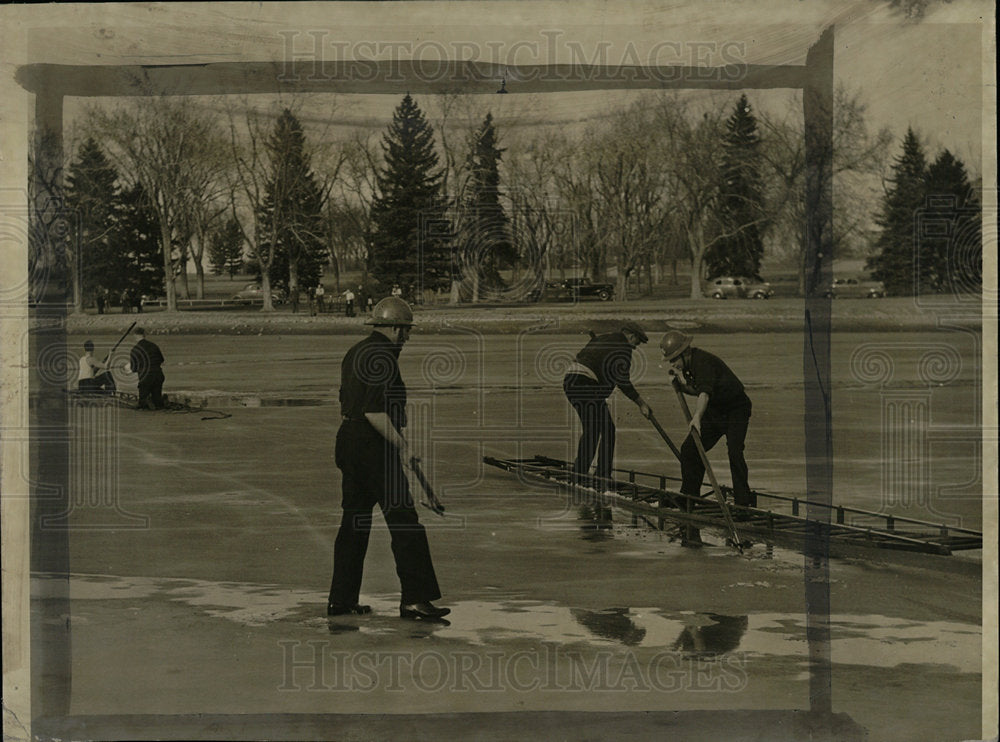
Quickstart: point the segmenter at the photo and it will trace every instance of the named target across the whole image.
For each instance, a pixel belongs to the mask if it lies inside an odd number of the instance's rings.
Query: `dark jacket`
[[[684,365],[684,375],[688,386],[698,394],[705,393],[709,394],[709,405],[716,408],[721,408],[746,405],[749,401],[742,383],[732,370],[719,358],[713,354],[692,346],[690,358]]]
[[[399,346],[378,332],[374,332],[350,348],[343,359],[341,370],[341,385],[339,395],[343,417],[353,421],[363,421],[366,413],[386,413],[398,431],[406,426],[406,388],[399,371],[398,362]]]
[[[130,353],[130,364],[133,371],[138,374],[139,378],[143,379],[160,370],[164,358],[158,346],[144,337],[132,349]]]
[[[576,361],[591,370],[595,375],[603,391],[609,396],[617,386],[627,398],[635,402],[641,396],[631,383],[630,376],[633,347],[621,331],[594,336],[576,356]]]

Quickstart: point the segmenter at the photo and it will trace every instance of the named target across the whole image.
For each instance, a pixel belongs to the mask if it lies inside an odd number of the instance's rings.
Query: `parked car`
[[[604,301],[610,301],[614,295],[614,285],[609,283],[594,283],[588,278],[568,278],[562,281],[552,282],[546,282],[546,294],[560,299],[573,300],[584,298],[594,298]]]
[[[831,298],[882,298],[886,295],[884,285],[878,281],[873,281],[862,278],[846,277],[834,279],[831,290],[825,295]]]
[[[256,283],[250,283],[245,286],[245,288],[232,296],[232,300],[246,303],[263,302],[263,291],[261,285]],[[272,288],[271,293],[272,304],[276,305],[284,303],[285,298],[283,292]]]
[[[709,280],[705,285],[703,293],[707,297],[718,299],[739,298],[768,299],[774,294],[770,283],[742,276],[723,276]]]

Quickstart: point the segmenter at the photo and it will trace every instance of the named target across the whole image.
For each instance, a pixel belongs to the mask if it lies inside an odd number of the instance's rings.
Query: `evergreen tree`
[[[893,295],[912,295],[914,291],[914,266],[916,243],[914,239],[917,213],[924,203],[926,170],[926,159],[923,148],[911,127],[903,140],[903,152],[894,162],[890,189],[885,195],[881,212],[877,219],[877,223],[881,230],[876,243],[878,253],[869,260],[867,266],[872,272],[872,277],[884,283],[887,293]]]
[[[216,229],[210,236],[209,256],[213,271],[217,276],[227,272],[231,279],[242,269],[244,263],[243,258],[243,232],[237,220],[231,217],[224,225]]]
[[[466,276],[471,271],[474,282],[473,301],[478,300],[481,289],[498,290],[505,286],[499,271],[501,267],[514,265],[518,257],[512,241],[510,221],[500,200],[502,195],[500,187],[499,164],[504,150],[497,146],[497,136],[492,114],[488,113],[481,126],[475,133],[467,162],[469,174],[462,211],[463,222],[459,232]]]
[[[323,217],[323,197],[311,168],[310,158],[305,148],[305,135],[299,122],[289,109],[285,109],[275,124],[275,128],[267,143],[271,170],[260,217],[262,240],[266,251],[274,239],[275,258],[270,268],[270,278],[275,285],[287,287],[293,303],[293,311],[297,309],[297,296],[299,288],[317,285],[326,253],[326,223]]]
[[[918,232],[919,242],[919,276],[921,292],[957,292],[981,289],[982,272],[981,206],[969,180],[964,164],[945,149],[927,169],[925,180],[925,201],[921,216],[921,227]]]
[[[141,184],[121,192],[119,229],[115,237],[119,247],[115,252],[114,262],[107,275],[108,288],[116,292],[129,288],[138,295],[161,295],[164,287],[164,268],[161,254],[159,221]]]
[[[739,100],[733,112],[726,122],[726,133],[723,146],[718,223],[718,236],[706,252],[704,260],[708,278],[726,275],[759,277],[763,250],[760,223],[763,213],[763,188],[760,170],[760,138],[756,121],[745,93]]]
[[[81,299],[92,297],[99,288],[112,288],[117,273],[122,267],[120,243],[117,239],[119,201],[118,174],[95,140],[89,137],[79,148],[76,160],[71,163],[66,179],[65,197],[68,211],[71,215],[71,257],[75,263],[75,275],[79,281],[78,288]]]
[[[371,211],[372,234],[369,255],[369,271],[384,294],[395,282],[405,288],[414,283],[430,289],[447,287],[451,279],[451,262],[448,243],[450,229],[446,218],[442,184],[443,171],[438,167],[438,157],[434,149],[433,129],[408,93],[394,111],[393,120],[383,137],[382,147],[386,165],[376,174],[376,192]]]

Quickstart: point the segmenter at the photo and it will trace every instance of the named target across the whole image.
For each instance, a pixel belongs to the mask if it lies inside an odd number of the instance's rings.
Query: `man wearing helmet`
[[[744,448],[752,406],[741,382],[732,370],[717,356],[691,345],[692,337],[680,331],[668,331],[663,337],[660,344],[664,359],[670,364],[669,374],[684,393],[698,397],[689,427],[698,431],[706,451],[711,449],[722,436],[726,437],[735,505],[745,507],[756,507],[756,500],[748,485],[748,469],[744,454]],[[681,446],[682,494],[699,496],[705,471],[705,467],[692,435],[690,433]]]
[[[441,597],[432,562],[424,526],[419,523],[403,467],[410,465],[409,447],[403,431],[406,425],[406,388],[400,376],[397,358],[411,331],[414,316],[406,302],[395,296],[379,301],[366,323],[373,326],[372,333],[349,349],[342,362],[340,397],[343,420],[336,437],[335,462],[342,472],[343,516],[334,547],[334,570],[328,602],[327,615],[368,614],[371,607],[358,604],[364,560],[368,544],[374,504],[379,504],[390,532],[392,550],[401,587],[400,617],[422,619],[439,619],[451,611],[431,604]]]
[[[569,402],[580,418],[583,429],[578,443],[577,454],[574,464],[574,472],[585,476],[589,471],[596,452],[597,458],[594,475],[603,489],[601,478],[611,478],[615,443],[616,429],[606,401],[616,387],[639,407],[642,415],[648,418],[652,412],[630,381],[632,351],[640,344],[648,341],[648,337],[637,323],[626,320],[618,331],[594,336],[577,355],[564,377],[563,388]]]

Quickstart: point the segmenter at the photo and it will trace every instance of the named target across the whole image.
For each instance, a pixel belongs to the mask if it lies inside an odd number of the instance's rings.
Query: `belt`
[[[346,415],[342,417],[344,422],[365,423],[369,423],[368,419],[364,417],[359,418],[347,416]]]

